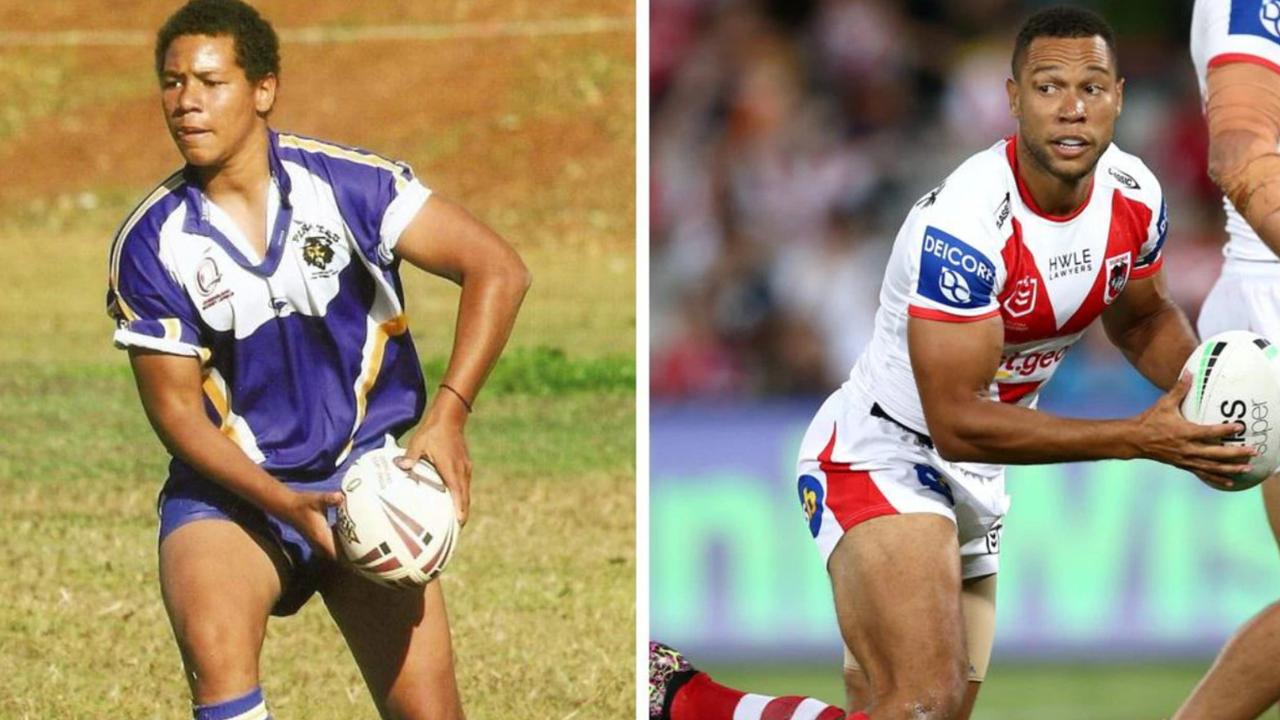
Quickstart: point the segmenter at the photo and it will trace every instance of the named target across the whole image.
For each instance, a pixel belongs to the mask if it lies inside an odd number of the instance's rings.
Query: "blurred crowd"
[[[894,236],[909,207],[967,157],[1013,132],[1004,89],[1016,29],[1030,12],[1052,3],[1003,0],[651,0],[651,388],[655,399],[722,398],[781,393],[827,393],[842,381],[871,334],[882,274]],[[1091,3],[1116,29],[1126,96],[1116,144],[1146,161],[1164,186],[1171,215],[1165,262],[1173,294],[1193,320],[1220,267],[1223,237],[1220,196],[1205,174],[1206,137],[1187,45],[1191,0],[1116,0]],[[1090,377],[1124,362],[1101,337],[1091,337],[1073,352],[1077,372]]]

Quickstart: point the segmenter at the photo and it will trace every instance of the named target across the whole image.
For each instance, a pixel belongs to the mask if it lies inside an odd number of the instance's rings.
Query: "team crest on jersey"
[[[981,308],[989,303],[995,278],[995,264],[978,250],[948,233],[929,225],[925,230],[922,246],[920,273],[917,288],[919,294],[941,304],[960,309]]]
[[[298,231],[294,236],[294,240],[301,243],[301,252],[303,261],[315,271],[311,274],[313,278],[327,277],[336,273],[338,269],[330,269],[335,255],[334,245],[341,241],[338,235],[320,225],[301,224]]]
[[[311,236],[304,239],[303,252],[304,260],[310,265],[323,271],[333,259],[334,253],[330,246],[332,241],[322,236]]]
[[[1011,293],[1006,299],[1003,306],[1006,313],[1011,317],[1021,317],[1027,315],[1034,309],[1038,292],[1038,278],[1022,277],[1016,282]]]
[[[1106,258],[1106,270],[1107,276],[1104,288],[1104,302],[1109,305],[1115,301],[1126,286],[1129,276],[1132,263],[1130,252]]]
[[[811,533],[816,538],[820,531],[822,520],[822,510],[824,494],[821,483],[811,475],[802,475],[798,481],[798,489],[800,502]]]

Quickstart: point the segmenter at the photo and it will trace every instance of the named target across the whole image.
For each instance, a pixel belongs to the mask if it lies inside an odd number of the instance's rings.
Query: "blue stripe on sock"
[[[260,685],[242,696],[214,704],[194,706],[193,715],[193,720],[227,720],[243,713],[263,703],[263,695]]]

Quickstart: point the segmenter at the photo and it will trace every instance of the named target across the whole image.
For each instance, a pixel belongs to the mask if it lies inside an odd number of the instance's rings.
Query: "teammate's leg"
[[[850,650],[846,647],[844,651],[844,661],[842,671],[845,689],[846,703],[845,707],[851,711],[864,710],[870,705],[872,695],[870,681],[865,672],[857,663]]]
[[[227,519],[204,518],[190,522],[170,531],[159,544],[159,576],[163,599],[180,652],[195,704],[202,707],[227,702],[248,702],[258,690],[258,660],[270,611],[280,595],[288,562],[276,545]],[[265,710],[245,717],[266,717]]]
[[[967,688],[965,644],[960,596],[961,587],[958,543],[954,524],[948,518],[927,512],[877,517],[849,529],[834,550],[828,562],[842,635],[870,679],[871,698],[868,715],[873,720],[940,720],[954,718],[963,705]]]
[[[1262,491],[1264,506],[1270,527],[1278,545],[1280,545],[1280,473],[1276,473],[1262,483]]]
[[[459,720],[464,717],[454,671],[454,660],[443,592],[439,580],[430,583],[421,591],[386,588],[361,578],[342,568],[331,567],[320,584],[321,595],[353,654],[381,716],[398,720]]]
[[[1224,647],[1208,674],[1204,677],[1174,716],[1174,720],[1254,720],[1280,698],[1280,675],[1275,671],[1280,662],[1280,602],[1270,605],[1242,626]]]
[[[987,670],[994,638],[996,575],[992,574],[964,580],[962,584],[961,601],[967,655],[969,663],[968,683],[961,709],[955,716],[955,720],[966,720],[970,717]],[[871,698],[870,680],[847,646],[844,650],[843,674],[845,682],[847,707],[851,710],[863,710],[870,706]]]
[[[1252,674],[1280,663],[1280,611],[1275,603],[1258,613],[1236,632],[1220,652],[1214,663],[1175,716],[1175,720],[1255,718],[1280,700],[1280,689],[1275,682],[1255,682]],[[1280,308],[1273,279],[1229,276],[1225,267],[1224,274],[1215,284],[1202,306],[1198,329],[1203,338],[1228,330],[1240,328],[1242,307],[1247,319],[1246,328],[1275,340],[1280,326]],[[1264,507],[1272,533],[1280,545],[1280,472],[1261,484]]]

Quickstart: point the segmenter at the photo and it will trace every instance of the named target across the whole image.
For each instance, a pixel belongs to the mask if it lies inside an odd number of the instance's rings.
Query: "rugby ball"
[[[394,461],[404,454],[400,447],[391,445],[365,453],[346,472],[341,485],[346,500],[338,509],[336,531],[341,553],[357,573],[384,585],[394,587],[422,587],[441,573],[454,553],[460,531],[451,494],[434,467],[424,460],[419,461],[411,473],[400,469]]]
[[[1253,487],[1272,474],[1280,462],[1280,348],[1257,334],[1238,330],[1221,333],[1206,340],[1192,353],[1182,370],[1192,375],[1192,385],[1181,405],[1183,417],[1199,424],[1244,423],[1244,432],[1224,438],[1226,445],[1245,445],[1257,449],[1258,455],[1251,461],[1252,471],[1235,476],[1233,488],[1222,488],[1237,491]]]

